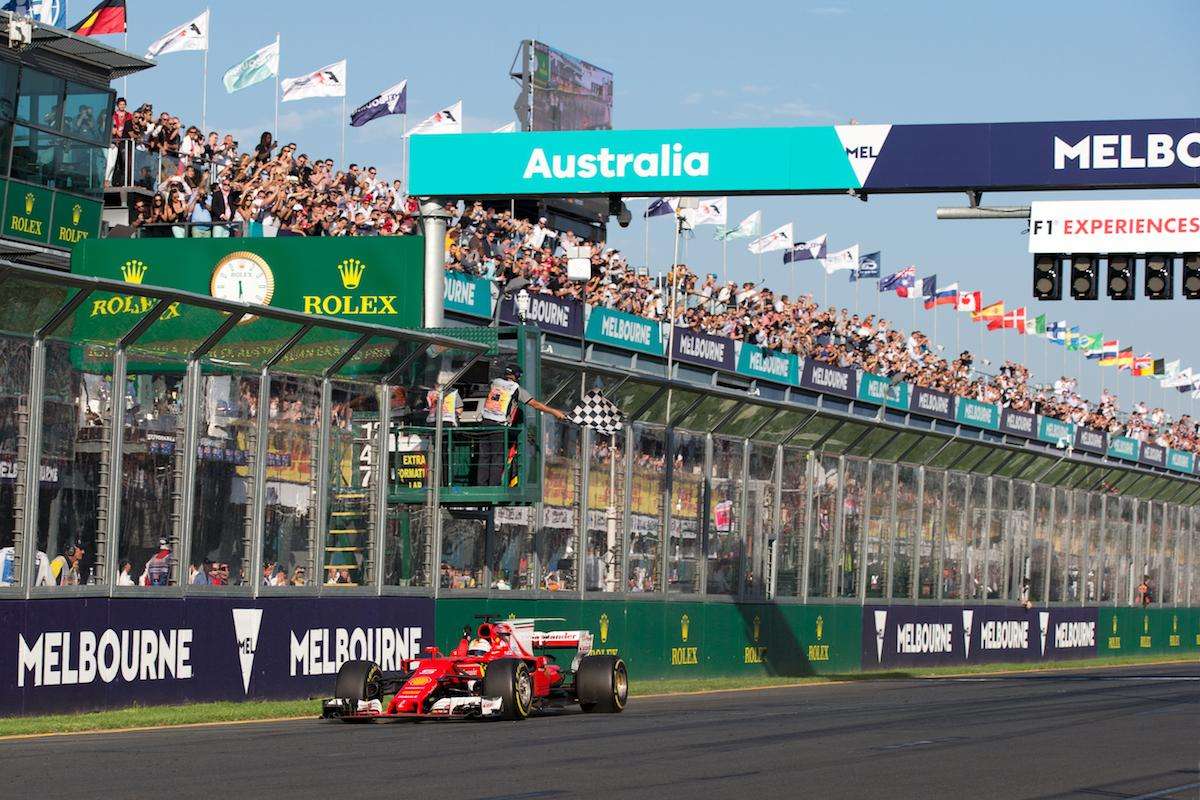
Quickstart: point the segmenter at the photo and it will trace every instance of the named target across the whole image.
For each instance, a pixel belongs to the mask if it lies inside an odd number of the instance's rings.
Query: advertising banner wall
[[[915,414],[947,420],[954,420],[954,399],[952,395],[938,391],[914,386],[911,391],[910,410]]]
[[[982,402],[967,398],[958,398],[956,403],[955,418],[959,423],[994,431],[999,429],[1000,417],[1000,408],[994,404]]]
[[[714,336],[682,328],[676,328],[672,342],[673,358],[676,360],[733,372],[735,367],[735,342],[727,338]]]
[[[664,353],[660,323],[642,317],[606,308],[592,307],[588,312],[586,327],[586,338],[591,341],[662,357]]]
[[[799,385],[811,391],[839,396],[849,399],[853,399],[857,396],[856,371],[851,368],[840,367],[807,359],[804,363],[800,373]]]
[[[411,144],[411,191],[417,196],[476,196],[665,195],[755,193],[837,193],[863,188],[876,192],[1137,187],[1194,188],[1200,184],[1200,119],[1180,119],[908,125],[859,125],[713,129],[566,131],[503,137],[484,134],[414,137]]]
[[[559,298],[549,294],[533,293],[529,295],[530,303],[525,323],[534,325],[546,332],[582,339],[584,330],[584,318],[583,304],[578,300]],[[520,323],[515,306],[515,297],[501,300],[500,319],[502,323],[515,324]]]
[[[446,310],[490,320],[492,314],[492,283],[480,277],[456,271],[447,271],[445,275],[444,294],[444,306]]]
[[[857,399],[876,404],[885,404],[889,407],[904,410],[908,410],[910,385],[904,382],[893,383],[887,378],[867,372],[860,372],[859,378]]]
[[[1074,449],[1101,455],[1105,455],[1108,451],[1108,436],[1107,432],[1079,426],[1075,430]]]
[[[899,666],[932,666],[987,662],[1009,662],[1083,658],[1096,655],[1097,609],[1058,607],[1026,610],[1018,606],[868,606],[863,608],[863,670],[882,669]]]
[[[1137,440],[1128,437],[1120,436],[1113,436],[1109,438],[1108,455],[1114,457],[1126,460],[1135,461],[1138,459],[1140,444]]]
[[[1142,442],[1140,452],[1140,461],[1145,464],[1162,467],[1166,466],[1166,448],[1159,445],[1148,442]]]
[[[1037,435],[1037,420],[1036,415],[1029,413],[1006,408],[1002,410],[1000,421],[1000,432],[1029,439],[1035,439]]]
[[[433,602],[431,598],[372,597],[368,598],[213,598],[179,599],[49,599],[0,601],[0,715],[91,710],[141,704],[158,704],[254,698],[299,698],[331,692],[338,667],[348,659],[369,658],[387,669],[398,669],[401,658],[415,657],[433,641]]]
[[[1167,467],[1173,470],[1185,473],[1192,473],[1194,465],[1194,454],[1169,448],[1167,455]]]
[[[793,354],[771,350],[743,342],[739,347],[737,371],[748,376],[786,384],[797,384],[799,376],[798,358]]]
[[[1200,250],[1200,199],[1178,198],[1168,200],[1036,201],[1031,204],[1029,228],[1029,252],[1060,254],[1085,253],[1160,253],[1194,252]],[[1200,155],[1200,138],[1193,150]],[[1107,156],[1110,145],[1102,145]]]
[[[1064,449],[1075,440],[1075,424],[1047,417],[1041,416],[1038,419],[1038,439],[1044,442],[1061,446]]]

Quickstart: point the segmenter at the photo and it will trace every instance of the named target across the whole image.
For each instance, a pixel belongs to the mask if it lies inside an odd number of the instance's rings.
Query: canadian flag
[[[969,312],[976,312],[980,310],[982,306],[982,297],[980,291],[973,291],[969,292],[959,292],[956,307],[958,311]]]

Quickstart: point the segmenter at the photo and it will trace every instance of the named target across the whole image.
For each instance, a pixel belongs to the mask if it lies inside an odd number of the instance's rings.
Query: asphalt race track
[[[936,680],[905,679],[634,700],[623,715],[585,715],[574,712],[517,723],[447,723],[352,725],[303,721],[0,741],[4,796],[204,798],[222,797],[459,798],[759,798],[1196,798],[1200,796],[1200,663],[1150,667]]]

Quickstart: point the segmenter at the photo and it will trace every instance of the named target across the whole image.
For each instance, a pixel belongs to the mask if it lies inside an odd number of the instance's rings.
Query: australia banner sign
[[[863,614],[862,667],[868,670],[901,666],[912,667],[988,662],[1043,661],[1096,657],[1098,608],[1067,608],[1025,609],[1018,606],[864,606]]]
[[[1200,119],[1173,119],[911,125],[880,124],[727,129],[607,130],[413,137],[411,145],[411,193],[447,197],[475,196],[666,195],[756,193],[933,192],[965,190],[1044,190],[1078,188],[1195,188],[1200,185]]]
[[[0,715],[89,710],[141,704],[318,696],[331,691],[338,667],[349,659],[375,660],[386,671],[400,670],[400,660],[419,656],[426,646],[434,644],[433,599],[409,597],[331,598],[188,598],[164,599],[50,599],[0,601]]]

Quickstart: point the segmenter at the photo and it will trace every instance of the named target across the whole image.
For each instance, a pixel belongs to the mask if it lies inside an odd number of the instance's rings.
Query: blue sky
[[[272,124],[273,106],[271,83],[228,96],[219,83],[222,71],[281,33],[283,76],[296,76],[346,56],[351,109],[401,78],[408,78],[411,122],[461,98],[468,131],[490,130],[512,120],[516,86],[506,76],[520,39],[539,38],[615,73],[615,128],[720,127],[888,122],[897,123],[1191,117],[1200,114],[1200,2],[1039,2],[977,3],[837,1],[652,5],[611,0],[602,4],[562,3],[524,14],[521,4],[402,4],[389,0],[355,0],[340,5],[341,17],[325,2],[129,0],[130,48],[139,53],[160,34],[211,6],[213,14],[209,77],[208,128],[234,132],[244,146]],[[762,208],[767,229],[792,220],[799,240],[828,232],[831,250],[859,242],[865,250],[883,250],[885,272],[911,263],[949,283],[982,290],[986,301],[1004,299],[1134,346],[1200,368],[1197,317],[1200,301],[1033,303],[1023,221],[935,221],[936,206],[965,204],[960,195],[875,196],[867,203],[843,197],[732,198],[731,218]],[[164,55],[158,67],[128,80],[131,105],[147,101],[199,124],[202,53]],[[282,104],[280,136],[312,154],[338,155],[341,102],[321,99]],[[959,343],[990,359],[1025,356],[1040,381],[1064,374],[1064,353],[1058,346],[1008,333],[985,334],[981,348],[978,326],[959,321]],[[401,162],[399,119],[383,119],[347,132],[347,158],[398,176]],[[785,269],[776,253],[764,258],[767,281],[779,290],[824,293],[824,274],[819,268]],[[1065,368],[1094,396],[1118,374],[1068,353]],[[721,270],[721,251],[704,228],[688,246],[688,264],[700,272]],[[1200,406],[1148,379],[1136,379],[1136,396],[1183,412]],[[671,257],[671,223],[660,218],[650,222],[651,269],[664,271]],[[758,262],[740,244],[729,249],[731,279],[757,280]],[[613,244],[641,255],[645,232],[634,202],[635,222],[627,231],[612,230]],[[955,346],[955,314],[941,308],[935,338],[950,352]],[[912,306],[888,296],[878,301],[882,313],[910,328]],[[856,296],[842,274],[829,279],[829,302],[851,306]],[[1032,198],[1028,195],[986,195],[986,204],[1020,204]],[[1090,193],[1090,197],[1193,196],[1197,193]],[[864,284],[857,299],[862,310],[876,309],[875,291]],[[1125,375],[1116,386],[1123,404],[1133,398],[1133,379]],[[932,335],[934,313],[916,309],[917,326]],[[70,19],[76,20],[92,3],[70,0]]]

